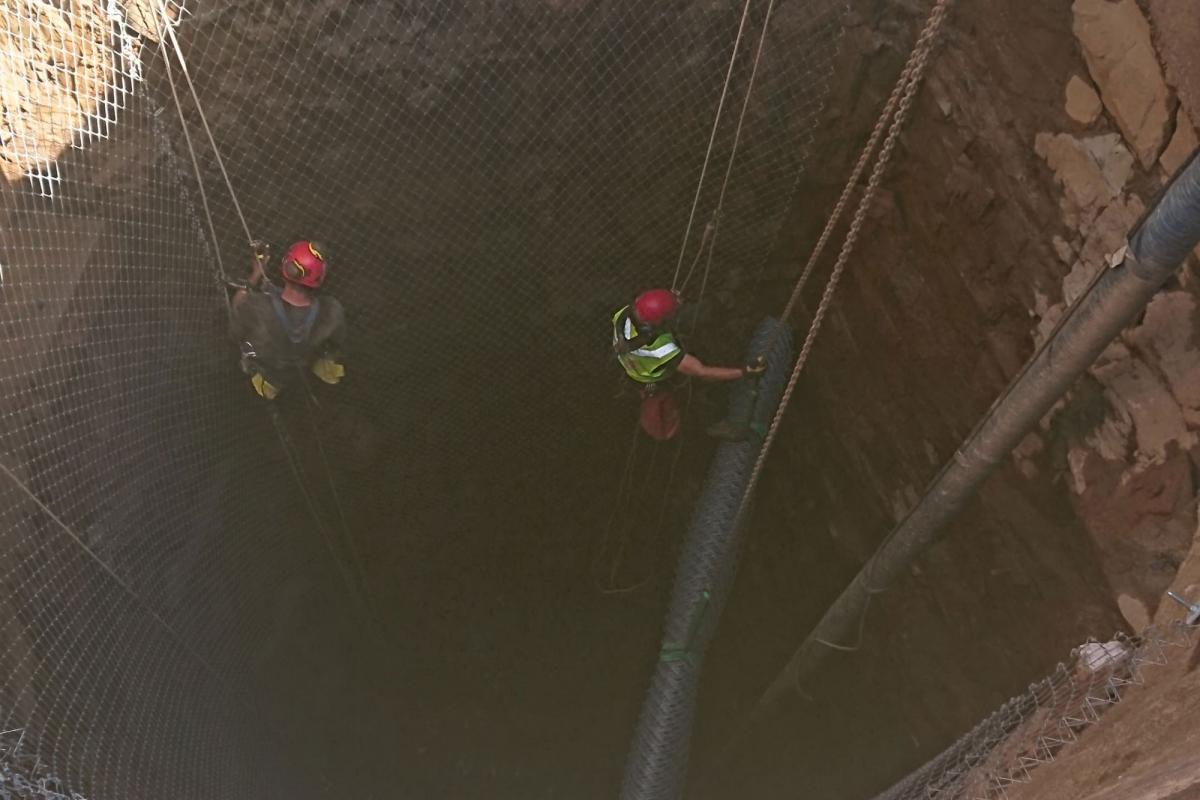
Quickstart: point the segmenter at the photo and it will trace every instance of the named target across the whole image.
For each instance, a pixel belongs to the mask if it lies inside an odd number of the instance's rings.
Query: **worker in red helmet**
[[[674,329],[673,323],[681,303],[677,294],[667,289],[652,289],[640,293],[631,305],[624,306],[613,315],[613,345],[617,359],[630,379],[640,385],[642,398],[641,419],[642,428],[653,438],[663,440],[672,438],[677,432],[681,421],[677,405],[667,383],[676,374],[708,381],[732,381],[760,373],[766,368],[761,360],[739,368],[708,366],[693,354],[686,352]]]
[[[308,371],[325,383],[337,384],[345,374],[341,359],[345,333],[344,310],[335,297],[318,295],[326,277],[329,263],[325,247],[316,241],[300,240],[289,247],[280,263],[281,288],[265,276],[262,265],[269,259],[269,247],[256,241],[250,278],[234,295],[232,301],[232,330],[242,349],[242,364],[256,393],[271,401],[287,386],[294,384]]]

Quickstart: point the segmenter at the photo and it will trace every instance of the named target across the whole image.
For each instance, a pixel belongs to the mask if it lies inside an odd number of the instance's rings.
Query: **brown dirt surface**
[[[1157,49],[1166,69],[1167,79],[1175,88],[1182,104],[1189,114],[1194,124],[1200,125],[1200,11],[1195,3],[1184,0],[1149,0],[1151,19],[1154,26]]]
[[[1009,790],[1011,800],[1200,800],[1200,761],[1195,755],[1200,743],[1200,669],[1200,633],[1192,633],[1190,646],[1165,648],[1166,664],[1144,666],[1142,674],[1146,685],[1127,690],[1121,704],[1108,711],[1095,726],[1082,733],[1078,742],[1063,749],[1054,763],[1037,768],[1030,783]],[[1200,596],[1200,546],[1194,542],[1192,551],[1181,566],[1172,585],[1175,592],[1193,600]],[[1154,621],[1160,626],[1182,619],[1183,608],[1168,601],[1160,606]]]
[[[1121,704],[1110,711],[1092,728],[1084,732],[1077,743],[1061,751],[1056,761],[1034,771],[1031,783],[1009,789],[1010,800],[1195,800],[1200,797],[1200,761],[1195,755],[1200,743],[1200,725],[1196,725],[1200,709],[1200,671],[1195,670],[1198,651],[1195,646],[1184,650],[1170,649],[1168,665],[1144,667],[1145,686],[1130,690]]]

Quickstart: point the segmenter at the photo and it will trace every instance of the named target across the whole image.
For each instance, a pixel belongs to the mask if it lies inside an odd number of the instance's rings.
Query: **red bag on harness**
[[[640,413],[640,425],[647,435],[657,440],[669,440],[677,434],[681,423],[680,413],[673,393],[664,387],[651,394],[643,392]]]

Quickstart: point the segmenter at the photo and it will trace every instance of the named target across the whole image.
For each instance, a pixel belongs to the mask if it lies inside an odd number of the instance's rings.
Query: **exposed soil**
[[[1129,624],[1117,611],[1116,594],[1127,591],[1153,609],[1191,543],[1195,522],[1191,464],[1178,450],[1131,475],[1111,472],[1110,484],[1075,493],[1067,453],[1108,413],[1085,382],[1025,457],[995,475],[938,546],[919,561],[908,581],[882,596],[871,610],[859,653],[834,654],[771,725],[724,750],[731,729],[825,607],[1032,350],[1031,321],[1060,290],[1070,266],[1051,246],[1053,237],[1074,238],[1054,176],[1031,146],[1044,130],[1100,135],[1111,122],[1082,125],[1064,113],[1064,86],[1089,70],[1075,45],[1069,4],[963,3],[952,13],[951,26],[894,169],[794,407],[787,440],[764,481],[757,515],[734,598],[715,646],[702,703],[702,741],[723,759],[698,773],[697,790],[719,783],[715,796],[785,796],[801,784],[816,796],[869,796],[934,754],[1008,697],[1045,673],[1088,635],[1104,636]],[[889,30],[886,15],[852,32],[860,66],[831,109],[831,127],[864,131],[903,48],[879,34]],[[791,252],[800,254],[840,173],[832,168],[803,185]],[[823,141],[817,164],[844,164],[861,137]],[[1112,516],[1114,502],[1128,518],[1122,527]]]
[[[1200,726],[1195,725],[1200,704],[1200,632],[1193,630],[1190,646],[1165,648],[1166,664],[1143,667],[1144,686],[1131,688],[1123,694],[1123,701],[1082,734],[1079,741],[1066,747],[1051,764],[1036,768],[1029,783],[1008,790],[1011,800],[1195,800],[1200,797],[1200,761],[1194,756],[1200,743]],[[1173,589],[1184,597],[1195,598],[1200,587],[1200,549],[1194,548],[1175,578]],[[1184,610],[1172,602],[1160,609],[1155,621],[1161,624],[1182,619]],[[1185,644],[1185,639],[1177,634],[1171,638]]]

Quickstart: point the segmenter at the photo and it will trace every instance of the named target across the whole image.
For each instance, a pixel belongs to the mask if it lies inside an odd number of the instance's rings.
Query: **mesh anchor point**
[[[1186,625],[1195,625],[1200,619],[1200,603],[1193,603],[1172,591],[1168,590],[1167,595],[1189,611],[1185,619]]]

